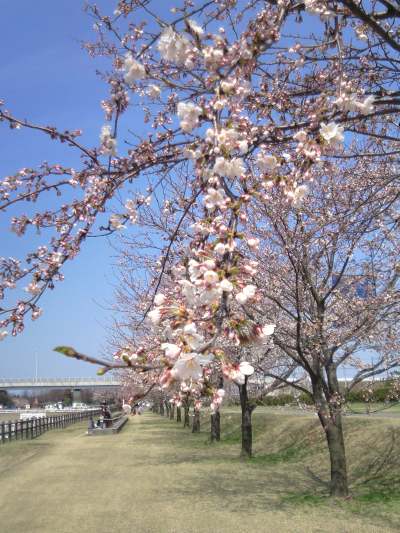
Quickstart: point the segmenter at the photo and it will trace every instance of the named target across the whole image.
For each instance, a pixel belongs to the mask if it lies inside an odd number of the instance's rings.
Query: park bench
[[[89,425],[87,435],[101,435],[114,434],[119,432],[128,420],[128,416],[124,414],[119,414],[119,415],[110,419],[107,419],[109,423],[108,427],[102,426],[104,427],[98,427],[94,426],[93,420],[91,418]]]

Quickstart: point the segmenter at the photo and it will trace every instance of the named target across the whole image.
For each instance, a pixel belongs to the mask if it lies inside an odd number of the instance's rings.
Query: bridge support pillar
[[[75,389],[72,389],[72,402],[82,403],[81,389],[77,388],[73,388]]]

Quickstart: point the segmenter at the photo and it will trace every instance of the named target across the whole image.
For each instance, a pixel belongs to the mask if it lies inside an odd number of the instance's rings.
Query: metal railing
[[[79,422],[101,413],[100,409],[88,411],[73,412],[55,416],[48,416],[28,419],[24,420],[6,421],[0,422],[0,443],[4,443],[18,440],[33,439],[41,435],[45,432],[54,429],[64,428],[74,423]]]
[[[114,377],[90,377],[84,378],[62,377],[60,378],[0,378],[0,388],[37,387],[44,386],[42,387],[57,386],[61,387],[78,386],[118,386],[121,384],[119,380]]]

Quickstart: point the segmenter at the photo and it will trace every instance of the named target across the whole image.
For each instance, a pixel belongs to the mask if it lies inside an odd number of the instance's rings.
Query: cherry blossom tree
[[[102,75],[109,87],[109,98],[102,103],[106,123],[99,127],[99,146],[87,147],[80,142],[80,130],[66,131],[20,119],[1,105],[0,121],[14,130],[24,128],[65,144],[81,156],[81,166],[75,169],[60,163],[44,163],[38,169],[23,168],[0,182],[0,212],[11,221],[11,229],[19,236],[28,235],[33,228],[43,233],[43,243],[24,258],[0,258],[0,296],[7,298],[0,311],[0,338],[21,333],[27,316],[40,317],[39,298],[63,279],[63,264],[76,257],[87,238],[127,231],[131,224],[143,231],[140,249],[149,266],[143,300],[142,319],[150,321],[138,338],[140,344],[123,347],[112,362],[82,355],[72,348],[60,347],[64,354],[100,363],[104,371],[119,368],[146,374],[150,385],[172,386],[181,380],[199,393],[206,383],[208,369],[225,367],[231,375],[237,362],[228,349],[233,344],[240,346],[244,320],[255,341],[270,320],[265,314],[252,317],[245,312],[262,297],[254,281],[261,266],[247,258],[259,241],[254,224],[260,206],[273,209],[275,196],[283,194],[288,206],[297,206],[312,189],[321,165],[342,165],[345,173],[347,161],[360,163],[373,181],[367,163],[387,166],[387,173],[393,176],[398,146],[399,91],[397,87],[399,42],[398,26],[399,10],[390,0],[355,2],[351,0],[262,1],[212,0],[200,2],[185,0],[171,6],[170,16],[163,21],[157,12],[158,2],[147,0],[120,0],[113,12],[102,14],[95,5],[87,9],[95,20],[97,39],[85,47],[91,55],[109,59],[110,68]],[[140,137],[133,130],[132,111],[140,109],[148,131]],[[346,495],[346,485],[338,483],[332,493]],[[41,198],[46,199],[47,209],[37,207]]]
[[[193,425],[196,432],[199,428],[199,411],[202,406],[210,410],[210,442],[220,441],[220,407],[226,394],[225,385],[230,382],[241,400],[242,420],[241,456],[252,457],[252,414],[259,401],[268,394],[282,386],[282,379],[291,376],[296,365],[289,358],[280,356],[279,362],[276,355],[271,353],[272,346],[270,341],[275,329],[275,324],[266,324],[256,323],[243,315],[241,322],[236,325],[236,332],[235,336],[221,338],[219,345],[229,356],[229,360],[215,358],[212,362],[207,360],[207,368],[198,363],[192,353],[182,355],[180,346],[176,343],[173,331],[158,331],[154,340],[148,322],[143,324],[143,310],[146,306],[146,284],[138,273],[147,271],[149,264],[136,250],[137,240],[131,242],[130,238],[123,237],[119,249],[119,281],[116,286],[115,301],[113,308],[115,315],[110,337],[110,352],[121,350],[125,345],[138,346],[143,340],[142,336],[145,329],[151,340],[153,349],[158,346],[158,350],[164,357],[164,363],[168,368],[159,381],[166,394],[170,396],[172,404],[178,407],[184,406],[186,421],[189,410],[189,405],[193,405],[194,411]],[[163,297],[158,293],[154,302],[163,305],[166,301],[166,294],[175,287],[175,282],[168,283],[169,274],[164,275]],[[275,379],[266,383],[267,369],[271,369],[277,375],[282,376],[281,380]],[[247,292],[254,294],[256,286],[247,285]],[[197,342],[196,332],[192,331],[191,343]],[[183,381],[174,379],[175,371]],[[148,353],[143,347],[140,352]],[[242,300],[243,296],[239,294],[238,300]]]
[[[346,400],[345,393],[339,386],[339,378],[343,365],[352,376],[347,384],[349,392],[364,380],[398,369],[400,364],[398,318],[400,302],[399,266],[400,238],[398,219],[399,197],[399,174],[392,162],[375,157],[382,149],[371,146],[369,155],[352,162],[322,162],[317,171],[313,170],[313,185],[301,202],[291,203],[280,193],[271,193],[271,202],[259,203],[259,209],[252,212],[254,232],[259,240],[258,250],[253,253],[262,265],[258,282],[259,292],[263,293],[258,303],[245,309],[251,318],[258,314],[272,316],[278,325],[274,335],[274,350],[296,363],[292,377],[283,379],[272,369],[266,370],[266,375],[279,379],[306,393],[311,393],[319,419],[326,434],[331,463],[331,493],[345,495],[348,489],[342,421],[342,409]],[[301,376],[305,376],[309,384],[297,381]]]

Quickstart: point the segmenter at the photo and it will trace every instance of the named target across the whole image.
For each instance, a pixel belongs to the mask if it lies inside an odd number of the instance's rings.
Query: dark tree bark
[[[331,496],[347,497],[349,492],[348,488],[347,465],[344,438],[342,424],[342,417],[341,412],[335,415],[334,419],[330,419],[326,428],[326,435],[329,451],[331,467],[331,485],[330,492]]]
[[[220,441],[220,413],[218,409],[215,413],[211,414],[211,442],[218,441]]]
[[[216,442],[220,441],[220,412],[218,407],[217,410],[211,416],[211,442],[218,441]],[[223,390],[224,386],[224,381],[222,373],[219,377],[218,384],[218,388]]]
[[[164,403],[162,400],[159,405],[159,414],[162,416],[164,416]]]
[[[192,429],[192,433],[199,433],[200,431],[200,412],[196,409],[195,408],[194,412]]]
[[[188,427],[190,426],[189,411],[189,404],[187,403],[185,403],[184,408],[184,427]]]
[[[170,404],[170,419],[172,420],[174,419],[175,411],[175,406],[172,404]]]
[[[166,417],[169,417],[170,409],[170,405],[168,401],[166,399],[165,404]]]
[[[176,412],[176,420],[177,422],[181,422],[182,418],[181,411],[181,407],[177,407]]]
[[[318,416],[325,433],[328,447],[330,462],[331,472],[330,495],[338,497],[345,497],[349,495],[346,454],[343,430],[339,388],[338,382],[336,374],[336,369],[328,369],[327,373],[328,379],[328,389],[323,387],[323,380],[316,378],[313,382],[313,394]],[[331,399],[327,402],[326,394]]]
[[[245,379],[245,383],[242,385],[238,385],[239,389],[242,419],[241,420],[241,457],[252,457],[252,413],[256,406],[249,403],[247,388],[247,382],[248,378],[246,375]]]

